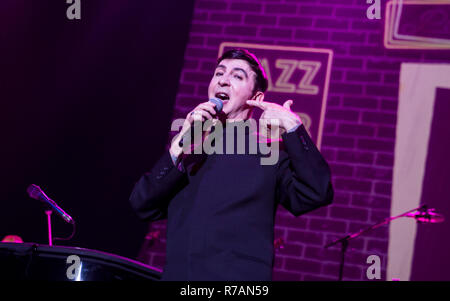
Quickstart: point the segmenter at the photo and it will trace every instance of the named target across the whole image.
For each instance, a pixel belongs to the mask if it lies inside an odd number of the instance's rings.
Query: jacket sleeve
[[[331,175],[329,166],[309,136],[304,126],[303,124],[294,131],[282,135],[283,142],[286,152],[280,152],[280,157],[277,172],[277,198],[280,204],[294,215],[298,216],[311,211],[317,208],[331,204],[333,199],[334,193],[331,181]]]
[[[186,185],[188,180],[187,175],[184,171],[175,166],[169,153],[167,150],[162,157],[158,160],[150,172],[143,175],[141,177],[135,185],[130,197],[130,202],[133,209],[139,217],[144,220],[154,221],[167,218],[167,211],[170,200]]]

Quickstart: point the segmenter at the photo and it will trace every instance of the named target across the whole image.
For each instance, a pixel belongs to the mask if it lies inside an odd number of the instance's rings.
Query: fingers
[[[204,121],[208,119],[213,119],[213,115],[216,115],[216,112],[214,108],[215,104],[211,102],[206,102],[198,105],[195,109],[188,113],[188,114],[186,118],[191,124],[193,121]]]
[[[293,103],[293,101],[291,100],[287,100],[283,105],[283,107],[289,110],[290,110],[290,108]]]
[[[193,111],[189,114],[189,116],[190,118],[195,121],[202,121],[213,118],[211,114],[207,111],[203,109],[197,109]]]
[[[281,106],[277,104],[268,102],[251,100],[247,100],[246,103],[251,106],[257,107],[265,111],[268,109],[272,108],[275,109],[280,108]],[[293,100],[287,100],[283,105],[282,107],[285,109],[289,110],[290,112],[290,108],[293,103]]]
[[[249,100],[247,100],[246,103],[251,106],[257,107],[263,110],[265,110],[267,107],[265,103],[261,101]]]
[[[215,107],[216,104],[208,101],[209,102],[202,103],[195,108],[194,110],[202,109],[207,111],[210,112],[211,115],[215,115],[216,114]]]
[[[247,100],[247,102],[246,103],[251,106],[257,107],[265,111],[266,110],[270,108],[274,108],[275,109],[281,107],[277,104],[268,102],[251,100]],[[292,100],[288,100],[283,104],[283,108],[290,110],[290,108],[293,103],[293,101]]]

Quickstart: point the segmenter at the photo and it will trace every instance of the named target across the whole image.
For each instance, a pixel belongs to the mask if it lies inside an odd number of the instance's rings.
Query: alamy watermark
[[[381,279],[381,261],[379,256],[377,255],[370,255],[369,257],[368,255],[366,262],[368,264],[372,264],[367,268],[366,275],[367,279],[372,280],[377,279],[377,280]]]
[[[80,20],[81,18],[81,0],[66,0],[66,3],[71,5],[67,7],[66,14],[66,15],[69,20]],[[366,4],[372,4],[367,8],[366,13],[367,18],[372,20],[375,19],[381,19],[381,0],[366,0]]]
[[[206,120],[204,123],[196,122],[184,133],[179,132],[185,123],[185,119],[177,119],[172,122],[171,131],[176,131],[179,133],[172,139],[172,143],[176,143],[177,139],[181,141],[181,146],[184,154],[200,154],[204,153],[209,155],[214,154],[259,154],[263,155],[260,160],[261,165],[274,165],[278,162],[279,154],[280,128],[278,119],[260,119],[259,124],[259,131],[255,119],[249,119],[245,121],[232,122],[227,120],[226,122],[225,139],[224,136],[224,127],[219,120]],[[224,138],[226,147],[224,151]],[[213,126],[214,130],[210,131]]]
[[[366,0],[366,4],[372,4],[367,8],[366,13],[367,18],[371,20],[376,19],[381,19],[381,7],[380,0]]]
[[[67,8],[66,13],[66,15],[69,20],[73,20],[75,19],[80,20],[81,18],[81,0],[66,0],[67,5],[68,4],[72,4]]]
[[[67,264],[71,264],[67,267],[66,273],[66,277],[70,280],[82,280],[80,279],[81,269],[81,260],[79,256],[75,255],[71,255],[67,257],[66,262]]]

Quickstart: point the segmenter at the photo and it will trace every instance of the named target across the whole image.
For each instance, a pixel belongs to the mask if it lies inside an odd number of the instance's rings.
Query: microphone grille
[[[215,109],[216,107],[217,112],[221,112],[223,107],[223,101],[220,99],[216,98],[212,98],[210,99],[209,100],[209,101],[214,103],[216,104]]]
[[[27,192],[30,197],[34,199],[39,199],[39,195],[41,191],[40,187],[34,184],[32,184],[27,188]]]

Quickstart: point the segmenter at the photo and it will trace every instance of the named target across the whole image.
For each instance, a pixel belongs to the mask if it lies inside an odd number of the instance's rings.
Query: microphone
[[[210,98],[209,101],[215,104],[214,110],[216,111],[216,117],[220,119],[220,121],[223,116],[222,117],[221,113],[223,114],[222,110],[224,105],[222,100],[218,98]],[[202,130],[203,128],[204,123],[202,121]],[[218,116],[220,115],[221,117]]]
[[[222,112],[223,106],[223,102],[221,99],[217,98],[210,98],[209,101],[215,104],[215,106],[214,108],[217,114],[217,115]],[[194,133],[193,129],[191,128],[190,132],[191,142],[194,141]],[[179,146],[182,147],[183,147],[184,143],[184,138],[179,141]],[[203,122],[201,122],[201,128],[203,131]],[[192,127],[195,125],[193,123]]]
[[[40,187],[34,184],[31,184],[27,189],[27,191],[28,195],[32,198],[43,202],[47,204],[58,214],[64,219],[67,223],[74,224],[74,220],[62,209],[51,199],[40,189]]]
[[[444,221],[445,219],[443,215],[433,212],[436,210],[434,209],[423,209],[425,210],[420,210],[415,212],[409,213],[405,216],[416,219],[418,222],[425,223],[440,223]]]
[[[217,105],[214,108],[217,113],[220,113],[222,111],[223,107],[223,101],[220,99],[216,98],[213,98],[209,99],[209,101]]]

